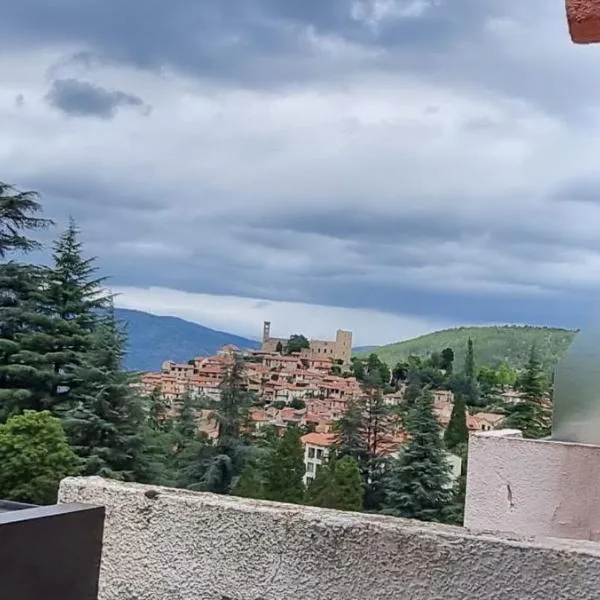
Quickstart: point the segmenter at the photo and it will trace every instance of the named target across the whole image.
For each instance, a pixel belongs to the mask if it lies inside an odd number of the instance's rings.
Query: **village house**
[[[301,438],[302,443],[304,450],[304,457],[305,473],[303,480],[305,485],[309,485],[314,479],[318,471],[327,460],[329,456],[330,448],[334,441],[334,435],[326,433],[308,433]]]

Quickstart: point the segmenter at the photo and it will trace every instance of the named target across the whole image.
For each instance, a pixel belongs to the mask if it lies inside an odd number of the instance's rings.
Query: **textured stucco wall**
[[[100,600],[502,600],[597,600],[600,588],[600,546],[586,541],[508,539],[486,534],[473,534],[459,528],[428,525],[385,517],[362,515],[246,500],[106,481],[99,478],[70,478],[61,483],[60,501],[105,504],[106,514]],[[158,491],[156,498],[145,494],[150,488]]]
[[[600,42],[600,0],[567,0],[566,4],[567,8],[567,17],[572,40],[577,43],[595,43]]]
[[[513,532],[529,536],[545,536],[600,541],[600,511],[597,506],[600,495],[600,447],[563,442],[521,439],[519,432],[507,430],[474,434],[470,438],[467,477],[467,495],[465,511],[465,526],[478,530]]]

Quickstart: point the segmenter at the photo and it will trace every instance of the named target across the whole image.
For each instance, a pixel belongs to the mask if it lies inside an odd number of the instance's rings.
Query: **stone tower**
[[[263,342],[267,341],[270,337],[270,333],[271,323],[270,321],[264,321],[263,326]]]
[[[335,344],[335,358],[343,361],[344,365],[349,365],[352,351],[352,331],[337,330]]]

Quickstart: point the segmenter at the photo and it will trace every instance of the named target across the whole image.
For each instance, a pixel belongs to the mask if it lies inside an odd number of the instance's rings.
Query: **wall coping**
[[[100,478],[70,478],[61,482],[59,501],[102,503],[106,508],[99,600],[162,600],[175,597],[179,600],[419,600],[549,600],[597,600],[600,583],[600,545],[587,541],[539,538],[476,531],[385,516],[345,512],[104,480]]]
[[[446,538],[493,541],[521,548],[535,548],[580,553],[600,558],[600,544],[583,540],[571,540],[559,538],[539,538],[508,533],[472,530],[461,527],[386,516],[340,511],[315,507],[258,500],[172,488],[132,483],[126,483],[95,477],[69,477],[61,481],[61,495],[71,494],[77,490],[115,491],[128,496],[133,500],[143,498],[149,505],[152,501],[144,495],[150,490],[156,490],[162,499],[201,506],[244,513],[260,513],[276,517],[296,515],[327,525],[343,527],[372,525],[382,530],[391,531],[399,530],[416,535],[434,535]],[[539,440],[522,440],[526,442],[539,442]]]

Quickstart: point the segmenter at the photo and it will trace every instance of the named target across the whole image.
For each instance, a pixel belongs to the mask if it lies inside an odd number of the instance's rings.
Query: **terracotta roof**
[[[301,440],[303,445],[313,445],[317,446],[328,447],[332,445],[334,441],[335,436],[331,434],[319,433],[309,433],[302,436]]]

